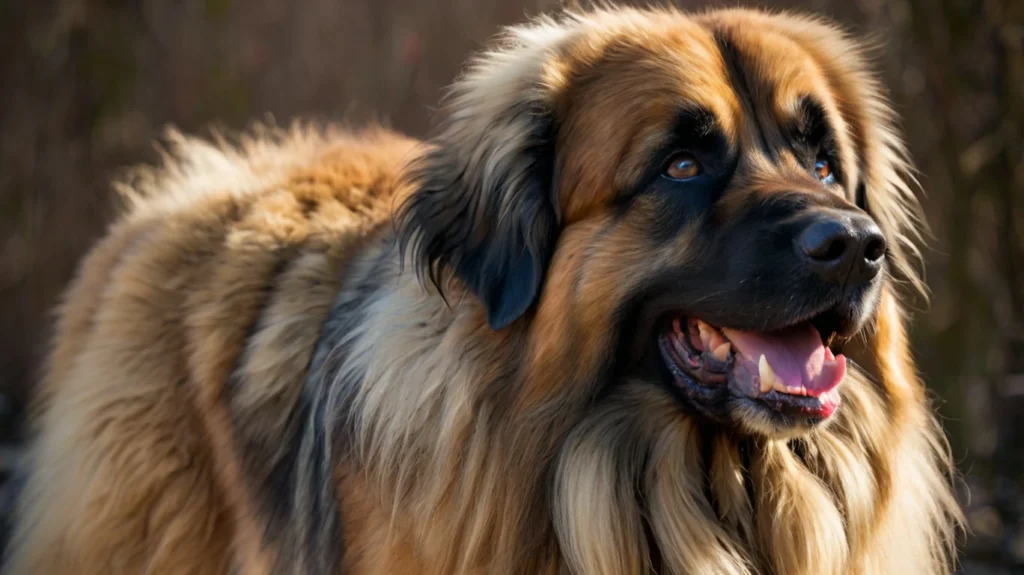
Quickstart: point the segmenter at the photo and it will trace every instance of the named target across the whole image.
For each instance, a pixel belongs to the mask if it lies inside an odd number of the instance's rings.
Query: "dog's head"
[[[474,61],[452,92],[444,125],[413,171],[419,189],[404,206],[402,222],[421,267],[442,284],[448,270],[474,294],[492,329],[529,332],[529,365],[549,382],[589,382],[591,395],[607,385],[656,385],[668,390],[688,411],[747,433],[768,435],[800,432],[830,418],[839,405],[847,366],[843,343],[878,326],[879,301],[895,295],[887,286],[894,276],[914,280],[907,261],[913,254],[914,199],[904,180],[907,164],[889,112],[856,44],[830,25],[812,19],[744,11],[722,11],[691,17],[672,11],[618,10],[537,22],[511,31],[498,48]],[[881,362],[869,344],[866,362]],[[540,388],[523,391],[526,396],[552,392]]]

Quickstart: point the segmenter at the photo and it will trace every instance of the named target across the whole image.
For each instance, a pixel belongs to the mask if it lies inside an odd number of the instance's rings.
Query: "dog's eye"
[[[814,172],[818,179],[826,183],[830,183],[834,178],[832,167],[829,161],[825,159],[818,159],[814,168]]]
[[[695,157],[691,154],[683,152],[673,155],[666,167],[663,175],[668,178],[674,180],[686,180],[698,176],[702,171],[702,167]]]

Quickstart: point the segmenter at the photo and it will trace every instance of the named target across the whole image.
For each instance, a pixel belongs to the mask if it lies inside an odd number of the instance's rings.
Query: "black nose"
[[[799,234],[796,241],[797,254],[802,257],[807,267],[827,282],[851,285],[864,284],[876,277],[882,265],[886,251],[886,240],[873,220],[860,214],[829,214],[814,217]]]

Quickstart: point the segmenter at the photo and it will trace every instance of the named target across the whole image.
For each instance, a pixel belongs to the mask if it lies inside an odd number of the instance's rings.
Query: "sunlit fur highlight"
[[[830,423],[795,437],[776,437],[751,414],[748,430],[729,429],[692,418],[664,389],[643,381],[607,381],[613,317],[604,302],[622,300],[647,270],[686,259],[692,238],[686,232],[655,254],[628,231],[602,238],[601,189],[560,202],[537,220],[519,221],[536,163],[526,154],[538,141],[537,116],[566,104],[559,98],[617,41],[656,48],[670,26],[699,27],[719,20],[787,34],[832,72],[832,90],[865,154],[860,178],[867,208],[891,239],[895,278],[919,286],[913,263],[918,223],[909,164],[891,113],[857,46],[830,25],[806,17],[725,11],[687,18],[677,12],[610,9],[543,19],[508,31],[491,50],[474,60],[450,93],[441,130],[424,146],[382,131],[264,130],[237,144],[176,137],[161,169],[140,170],[124,189],[130,209],[86,260],[66,297],[38,403],[37,433],[5,573],[111,572],[270,573],[831,574],[948,573],[960,514],[951,489],[952,461],[909,354],[898,288],[887,284],[845,383],[840,408]],[[535,310],[498,332],[489,328],[485,311],[451,270],[461,262],[449,252],[484,236],[522,233],[524,249],[542,249],[544,236],[529,236],[538,222],[560,233]],[[560,136],[558,154],[597,161],[602,143]],[[260,486],[287,460],[287,501],[270,504]],[[448,195],[441,181],[471,192]],[[588,264],[587,249],[609,256]],[[328,345],[315,354],[322,329]],[[332,320],[345,324],[332,340]],[[605,109],[608,123],[622,109]],[[286,509],[271,518],[265,508]]]

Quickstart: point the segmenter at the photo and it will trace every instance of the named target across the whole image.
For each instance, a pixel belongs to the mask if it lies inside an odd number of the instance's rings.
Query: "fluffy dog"
[[[226,573],[933,574],[949,572],[959,514],[951,489],[952,463],[908,351],[899,284],[916,286],[917,205],[908,183],[910,167],[890,110],[856,42],[828,23],[805,17],[733,9],[689,16],[673,10],[606,9],[539,20],[510,30],[472,62],[452,89],[437,133],[423,144],[383,130],[263,129],[230,144],[175,136],[163,167],[139,170],[122,186],[130,206],[86,259],[66,296],[37,405],[38,417],[6,573]]]

